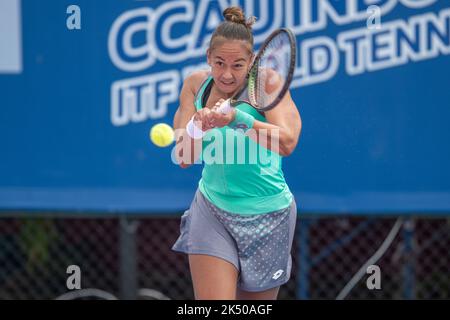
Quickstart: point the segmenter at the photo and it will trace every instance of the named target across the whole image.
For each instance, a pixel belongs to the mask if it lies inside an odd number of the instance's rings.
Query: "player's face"
[[[251,65],[252,55],[249,51],[248,45],[246,42],[239,40],[231,40],[222,43],[211,50],[208,50],[207,55],[208,59],[208,63],[211,67],[211,72],[215,83],[220,91],[226,94],[231,95],[244,84],[248,71]]]

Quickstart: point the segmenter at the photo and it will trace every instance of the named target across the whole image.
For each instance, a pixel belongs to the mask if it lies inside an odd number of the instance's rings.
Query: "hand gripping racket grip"
[[[187,132],[190,137],[194,139],[199,139],[203,137],[206,133],[206,131],[203,131],[194,124],[193,116],[190,121],[188,123],[186,127]],[[230,99],[229,99],[227,100],[226,100],[221,104],[217,110],[223,113],[224,114],[226,114],[230,112],[232,108],[230,103]]]

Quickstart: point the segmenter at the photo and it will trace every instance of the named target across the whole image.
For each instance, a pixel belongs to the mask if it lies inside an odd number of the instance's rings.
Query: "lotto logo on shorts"
[[[281,276],[284,272],[284,271],[280,269],[281,270],[276,271],[273,275],[272,279],[276,280],[281,277]]]

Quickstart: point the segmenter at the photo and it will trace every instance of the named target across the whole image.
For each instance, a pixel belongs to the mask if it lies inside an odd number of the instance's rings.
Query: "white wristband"
[[[190,121],[188,123],[186,127],[186,130],[189,136],[194,139],[198,139],[202,138],[205,134],[206,132],[203,131],[194,124],[194,120],[192,119],[195,117],[192,117]]]

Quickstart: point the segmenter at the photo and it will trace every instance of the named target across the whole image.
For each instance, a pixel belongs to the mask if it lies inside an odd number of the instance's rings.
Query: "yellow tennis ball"
[[[156,145],[160,147],[165,147],[171,144],[174,140],[174,132],[172,128],[168,125],[164,123],[160,123],[153,126],[150,131],[150,138],[152,142]]]

